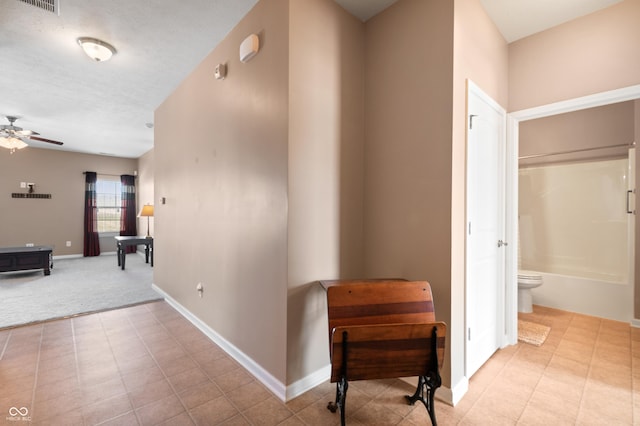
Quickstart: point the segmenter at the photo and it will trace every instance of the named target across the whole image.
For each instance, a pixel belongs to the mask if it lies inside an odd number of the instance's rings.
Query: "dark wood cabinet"
[[[45,275],[49,275],[52,267],[52,247],[44,246],[37,246],[33,247],[18,247],[0,248],[0,272],[18,271],[29,270],[43,269]]]

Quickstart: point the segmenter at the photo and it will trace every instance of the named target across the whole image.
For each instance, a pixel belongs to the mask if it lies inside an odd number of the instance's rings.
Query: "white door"
[[[504,329],[505,298],[504,294],[505,272],[505,162],[506,116],[505,111],[494,101],[469,81],[468,89],[467,168],[466,293],[466,378],[471,377],[489,358],[500,346],[500,339]]]

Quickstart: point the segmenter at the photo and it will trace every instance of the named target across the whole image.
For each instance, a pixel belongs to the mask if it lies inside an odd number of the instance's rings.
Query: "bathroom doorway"
[[[599,282],[589,279],[578,282],[574,277],[565,277],[560,274],[554,274],[548,275],[543,286],[548,286],[545,293],[559,291],[561,285],[566,285],[568,290],[579,288],[580,297],[573,297],[570,301],[565,298],[565,303],[571,302],[571,306],[551,306],[598,316],[627,321],[634,311],[631,302],[634,292],[634,258],[628,259],[630,276],[624,278],[624,284],[611,283],[607,289]],[[508,143],[512,146],[518,148],[521,136],[520,132],[529,124],[529,120],[551,116],[624,102],[640,98],[640,86],[633,86],[627,88],[606,92],[569,101],[561,102],[527,110],[520,111],[509,114],[508,119]],[[606,314],[607,300],[616,298],[628,302],[624,319]],[[516,203],[507,208],[518,211],[517,201],[521,198],[516,184],[514,190]],[[513,182],[519,183],[518,169],[516,166],[509,177]],[[516,148],[517,153],[509,160],[518,165],[518,157],[527,157],[526,153],[519,153]],[[635,202],[635,194],[629,192],[627,204],[631,209]],[[570,169],[579,169],[579,162],[564,162],[570,165],[563,168]],[[632,232],[630,238],[630,252],[633,257],[634,240]],[[541,291],[539,298],[545,306],[550,305],[549,298],[545,301]],[[623,196],[620,201],[624,209],[626,188],[622,188]],[[584,310],[581,305],[591,304],[595,310]],[[635,215],[629,218],[631,231],[635,222]],[[600,162],[598,168],[611,167],[605,162]],[[584,155],[597,156],[595,152],[585,152]],[[591,296],[583,296],[586,291],[592,292]],[[519,245],[532,243],[523,241],[518,241]],[[624,152],[628,147],[618,147]],[[601,157],[606,157],[607,153],[603,151]],[[563,296],[556,295],[551,298],[559,298]],[[629,157],[634,157],[632,149]],[[628,189],[633,191],[634,184]],[[610,311],[615,311],[615,306]],[[616,297],[613,293],[619,293]],[[612,302],[608,305],[616,305]],[[627,178],[632,175],[626,174]],[[517,221],[514,226],[518,226]]]

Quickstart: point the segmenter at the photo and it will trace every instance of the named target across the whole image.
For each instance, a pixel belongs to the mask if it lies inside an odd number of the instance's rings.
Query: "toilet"
[[[526,313],[530,313],[533,311],[532,306],[532,298],[531,289],[538,287],[543,283],[542,277],[534,272],[522,270],[518,272],[518,312]]]

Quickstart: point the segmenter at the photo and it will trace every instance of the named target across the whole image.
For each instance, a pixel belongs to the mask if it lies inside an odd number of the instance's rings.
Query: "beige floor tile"
[[[173,389],[165,379],[154,382],[146,383],[138,387],[131,389],[128,393],[134,407],[135,408],[139,408],[162,399],[174,394]]]
[[[327,409],[327,405],[328,401],[320,400],[315,403],[310,405],[296,413],[297,417],[301,419],[306,425],[315,426],[324,426],[326,425],[331,426],[340,424],[340,415],[339,411],[334,413]]]
[[[210,425],[219,424],[236,416],[240,413],[238,411],[225,396],[220,396],[220,397],[198,406],[190,410],[190,414],[197,425]]]
[[[139,425],[138,420],[134,412],[129,412],[124,414],[106,421],[100,424],[100,426],[135,426]]]
[[[284,405],[249,373],[166,303],[161,302],[70,319],[0,331],[0,411],[17,404],[28,408],[34,424],[111,424],[115,425],[158,424],[175,425],[204,424],[247,425],[251,424],[312,425],[338,425],[341,415],[325,408],[335,397],[335,385],[326,381]],[[468,392],[454,408],[436,400],[436,414],[441,425],[495,425],[630,424],[640,417],[640,332],[626,324],[534,305],[534,314],[519,314],[520,318],[552,326],[551,333],[542,347],[520,344],[501,349],[471,378]],[[347,423],[351,426],[378,424],[391,424],[408,426],[430,424],[426,410],[421,402],[409,407],[403,396],[414,392],[414,386],[397,379],[388,380],[351,382],[347,396]]]
[[[96,403],[82,407],[83,418],[86,424],[95,425],[121,416],[125,414],[133,412],[133,408],[129,399],[128,395],[124,394],[108,399],[102,400]]]
[[[220,359],[222,365],[233,367],[225,374],[218,374],[222,367],[218,366],[214,366],[211,364],[206,364],[210,367],[204,366],[203,369],[209,376],[220,388],[224,392],[230,392],[237,388],[256,380],[246,370],[239,368],[235,362],[229,362],[224,359]]]
[[[180,392],[179,396],[187,409],[192,409],[222,396],[222,393],[217,385],[208,380],[195,386],[194,386]]]
[[[180,414],[165,421],[157,424],[163,426],[189,426],[195,424],[191,416],[186,412]]]
[[[171,384],[175,390],[175,391],[179,393],[193,386],[209,381],[208,377],[203,370],[197,367],[184,371],[172,376],[168,377],[168,380]]]
[[[402,421],[403,417],[376,400],[371,400],[366,404],[355,412],[348,416],[349,420],[353,419],[365,425],[394,425],[399,423]]]
[[[185,410],[179,399],[173,394],[169,396],[146,405],[140,408],[136,409],[137,416],[143,425],[155,425],[175,417],[184,412]]]
[[[248,409],[272,397],[272,394],[262,385],[255,381],[252,382],[226,393],[227,398],[229,399],[238,410],[243,411]]]
[[[258,426],[274,426],[293,416],[293,413],[281,402],[274,397],[271,397],[244,411],[243,414],[251,424]]]
[[[507,426],[516,425],[516,420],[511,419],[502,415],[496,414],[493,409],[493,407],[477,404],[469,410],[459,423],[460,425],[469,426],[491,425],[492,426]]]
[[[151,365],[144,368],[128,371],[122,373],[122,380],[127,390],[130,391],[150,383],[155,383],[165,379],[165,377],[160,368],[155,365]]]

